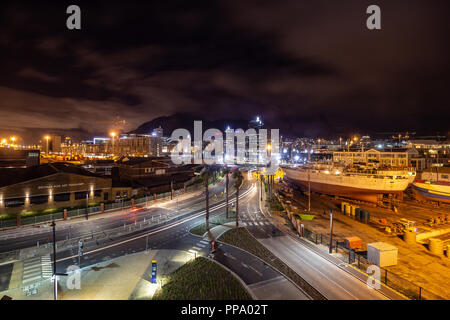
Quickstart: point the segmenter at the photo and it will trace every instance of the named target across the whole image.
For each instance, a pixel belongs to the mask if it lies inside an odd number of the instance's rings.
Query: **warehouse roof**
[[[65,163],[51,163],[47,164],[43,164],[27,168],[0,168],[0,187],[2,187],[41,178],[52,175],[58,173],[66,173],[73,174],[96,177],[104,178],[104,177],[88,171],[80,167],[79,167]]]

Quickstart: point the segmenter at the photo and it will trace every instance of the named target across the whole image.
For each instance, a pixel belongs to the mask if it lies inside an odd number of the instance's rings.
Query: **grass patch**
[[[232,229],[224,233],[219,239],[219,241],[233,245],[249,252],[255,255],[267,263],[287,276],[315,300],[323,300],[326,298],[309,284],[294,271],[261,244],[244,228],[239,228],[237,229]]]
[[[298,216],[299,216],[301,220],[310,221],[314,219],[315,215],[307,214],[298,214]]]
[[[233,275],[216,263],[202,257],[199,257],[194,260],[187,263],[175,271],[166,279],[166,283],[157,291],[153,297],[154,300],[252,300],[250,295],[239,281]]]
[[[236,220],[235,215],[235,213],[231,212],[231,210],[230,209],[228,220],[226,217],[225,213],[210,217],[210,229],[211,229],[216,226],[224,224],[224,223],[233,222]],[[191,233],[202,236],[206,231],[206,222],[205,222],[196,226],[190,230]]]
[[[283,207],[276,197],[273,197],[271,202],[270,205],[270,209],[273,211],[283,211],[284,209]]]

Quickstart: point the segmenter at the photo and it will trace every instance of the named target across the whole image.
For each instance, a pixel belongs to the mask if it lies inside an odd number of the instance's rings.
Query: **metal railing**
[[[21,226],[44,223],[53,221],[64,220],[64,211],[43,215],[38,215],[30,217],[21,218]],[[67,210],[67,219],[75,218],[76,217],[95,214],[101,212],[101,205],[95,206],[84,208],[80,208],[71,210]],[[131,208],[131,200],[117,202],[104,204],[104,211],[114,210],[124,208],[122,209]],[[0,229],[17,227],[17,218],[12,219],[4,219],[0,220]],[[145,203],[149,204],[155,201],[153,195],[149,196],[145,196],[141,198],[135,199],[134,203],[137,205]],[[160,199],[170,198],[171,192],[167,192],[156,194],[156,200],[162,200]],[[186,187],[186,192],[200,189],[203,185],[199,184],[194,184]],[[184,188],[182,188],[174,191],[174,197],[185,193]]]
[[[56,242],[56,250],[58,258],[70,257],[77,253],[78,249],[78,244],[80,240],[83,242],[83,251],[87,252],[112,244],[116,241],[121,240],[126,240],[127,236],[131,236],[135,233],[143,238],[142,232],[149,231],[165,224],[182,219],[193,209],[190,207],[185,210],[169,211],[158,215],[154,215],[139,222],[135,221],[129,224],[125,223],[121,226],[107,230],[87,232],[83,234],[72,235],[68,234],[65,239]],[[26,260],[51,254],[53,253],[53,245],[50,238],[48,243],[37,243],[32,247],[0,253],[0,265]],[[26,290],[33,290],[34,286],[39,286],[39,283],[47,280],[39,279],[25,284],[18,282],[17,287],[9,287],[9,291],[20,287]],[[213,206],[224,200],[225,194],[214,199],[213,196],[210,200],[210,205]],[[201,184],[193,186],[190,190],[204,188]],[[137,199],[138,203],[143,203],[149,200],[145,198]],[[72,214],[78,215],[78,210],[72,210]],[[85,209],[79,209],[84,212],[80,213],[85,215]],[[42,232],[42,230],[33,230],[33,232]],[[179,194],[185,193],[181,191]]]
[[[380,282],[411,299],[418,300],[443,300],[445,299],[407,280],[391,271],[381,267],[380,267]],[[349,264],[368,275],[368,268],[374,264],[370,262],[365,258],[366,252],[356,252],[350,249],[345,246],[343,240],[337,239],[332,239],[332,251],[338,254],[334,256],[344,262]],[[317,233],[305,228],[303,233],[304,238],[318,245],[322,244],[329,247],[330,243],[330,239],[329,235]]]

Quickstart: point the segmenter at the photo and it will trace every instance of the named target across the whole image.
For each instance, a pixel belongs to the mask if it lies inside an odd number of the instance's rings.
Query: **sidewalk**
[[[289,279],[277,270],[270,267],[270,268],[279,275],[270,279],[250,284],[246,284],[238,273],[234,272],[238,278],[240,277],[241,282],[245,284],[246,289],[250,291],[251,294],[259,300],[309,300],[310,298]],[[222,225],[214,227],[209,232],[204,234],[203,238],[210,240],[219,238],[222,234],[229,230],[234,229],[236,226],[235,222],[229,222]],[[242,265],[248,265],[250,260],[256,260],[266,266],[266,263],[252,254],[239,248],[235,248],[249,256],[249,260],[239,261]],[[222,250],[226,248],[226,246],[222,246]],[[227,268],[229,267],[225,266],[223,267]]]
[[[58,296],[59,300],[118,300],[141,299],[151,299],[154,293],[165,276],[171,273],[192,258],[192,254],[188,252],[176,250],[154,250],[124,256],[81,269],[81,289],[68,289],[67,284],[68,276],[60,276],[58,283]],[[7,295],[11,297],[15,300],[53,300],[53,284],[50,280],[46,280],[38,286],[36,294],[27,297],[25,292],[19,288],[1,292],[0,296]],[[158,268],[157,279],[157,284],[151,284],[151,274],[152,260],[156,259]]]
[[[203,238],[210,240],[215,240],[221,236],[222,234],[231,229],[234,229],[236,225],[236,223],[234,222],[227,222],[227,223],[211,228],[209,232],[205,232],[203,235]]]

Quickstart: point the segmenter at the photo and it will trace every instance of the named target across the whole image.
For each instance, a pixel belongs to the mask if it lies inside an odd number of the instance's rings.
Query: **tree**
[[[228,198],[229,190],[229,177],[230,169],[226,167],[223,171],[226,177],[226,216],[227,220],[229,216],[229,196]]]
[[[206,210],[206,229],[208,233],[210,229],[209,226],[209,181],[211,173],[209,167],[205,167],[204,171],[203,171],[202,175],[201,175],[205,185],[205,190]]]
[[[234,171],[233,175],[234,183],[236,190],[236,227],[238,227],[238,223],[239,207],[239,192],[241,184],[244,178],[242,174],[239,170]]]

